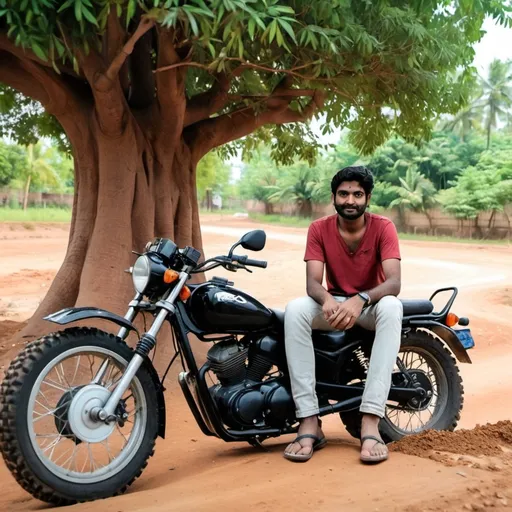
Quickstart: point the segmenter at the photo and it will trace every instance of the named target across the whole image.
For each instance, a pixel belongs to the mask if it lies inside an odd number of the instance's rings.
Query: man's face
[[[345,181],[347,182],[342,182],[338,188],[334,197],[334,205],[337,212],[340,216],[347,220],[355,220],[363,215],[369,203],[371,195],[366,196],[365,192],[361,185],[356,181]]]

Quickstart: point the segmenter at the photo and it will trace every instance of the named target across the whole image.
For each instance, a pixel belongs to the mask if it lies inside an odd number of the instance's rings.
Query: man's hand
[[[333,328],[341,330],[347,330],[353,327],[362,312],[364,305],[362,298],[357,295],[341,303],[337,303],[338,307],[334,313],[326,319]]]
[[[335,300],[333,296],[329,294],[329,295],[323,304],[322,309],[324,318],[327,320],[334,314],[336,313],[339,308],[341,304]]]

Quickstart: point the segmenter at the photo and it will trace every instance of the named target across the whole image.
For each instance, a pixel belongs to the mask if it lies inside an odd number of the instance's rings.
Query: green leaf
[[[75,17],[78,21],[81,21],[82,19],[82,7],[81,0],[76,0],[74,7]]]
[[[59,13],[68,8],[72,5],[74,4],[74,0],[68,0],[56,11]]]
[[[58,56],[61,57],[63,56],[65,52],[65,48],[58,38],[54,37],[54,39],[53,39],[55,47],[56,47]]]
[[[61,73],[61,72],[57,66],[55,62],[56,61],[52,61],[52,65],[53,69],[57,72],[56,73],[60,75]]]
[[[197,23],[194,16],[187,10],[184,9],[187,16],[190,22],[191,27],[194,34],[194,35],[198,36],[199,35],[199,31]]]
[[[251,18],[248,23],[248,30],[251,40],[254,40],[255,28],[255,22],[253,18]]]
[[[243,59],[244,53],[244,48],[243,41],[241,37],[239,37],[238,40],[238,54],[240,59]]]
[[[275,37],[277,28],[277,21],[274,19],[271,23],[269,27],[270,27],[269,34],[269,41],[271,44]]]
[[[187,10],[188,10],[193,13],[200,14],[213,18],[215,18],[215,16],[212,11],[205,8],[203,8],[187,5]]]
[[[285,6],[277,5],[273,8],[279,12],[290,14],[295,14],[295,12],[293,8],[289,6]]]
[[[279,46],[283,46],[284,45],[284,41],[281,30],[280,30],[278,26],[277,25],[276,34],[276,39]]]
[[[281,26],[288,34],[297,45],[297,41],[296,36],[291,25],[286,21],[282,19],[278,19],[278,21]]]
[[[128,2],[126,18],[126,25],[128,28],[129,23],[133,17],[135,13],[137,5],[137,1],[135,0],[129,0]]]
[[[35,55],[42,60],[47,61],[48,61],[48,58],[46,52],[34,41],[32,41],[31,46],[32,49]]]
[[[76,74],[79,74],[80,70],[79,69],[79,65],[77,60],[75,56],[73,54],[72,58],[73,68]]]
[[[92,13],[84,6],[82,6],[82,12],[86,20],[93,24],[97,27],[99,27],[98,23],[96,19]]]

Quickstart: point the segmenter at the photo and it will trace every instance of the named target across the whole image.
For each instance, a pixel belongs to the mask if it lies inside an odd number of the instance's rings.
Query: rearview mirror
[[[244,249],[254,251],[261,251],[265,247],[266,239],[266,235],[265,231],[261,230],[254,230],[245,234],[240,240],[240,244]]]

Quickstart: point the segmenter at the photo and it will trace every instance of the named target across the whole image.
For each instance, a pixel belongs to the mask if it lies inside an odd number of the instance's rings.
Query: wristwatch
[[[369,295],[367,293],[363,292],[359,292],[357,295],[362,298],[364,302],[364,306],[367,306],[371,304],[371,299]]]

